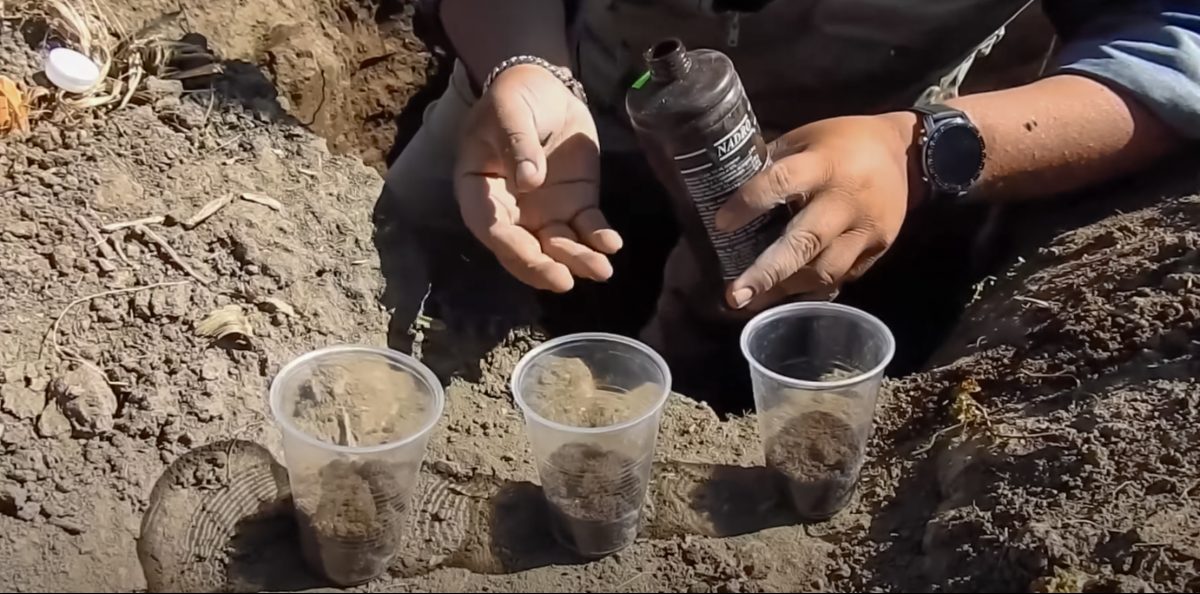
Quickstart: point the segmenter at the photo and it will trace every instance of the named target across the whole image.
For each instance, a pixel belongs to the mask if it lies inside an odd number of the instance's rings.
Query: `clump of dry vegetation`
[[[82,110],[123,107],[135,101],[149,99],[145,83],[149,77],[179,80],[218,74],[221,66],[206,49],[193,43],[167,38],[162,32],[164,27],[179,16],[178,12],[165,15],[134,31],[114,15],[102,0],[21,0],[10,4],[0,0],[0,18],[25,23],[39,23],[44,31],[43,48],[67,47],[88,56],[98,65],[101,75],[99,81],[84,93],[74,93],[43,87],[31,88],[26,101],[32,106],[30,117],[35,119],[55,114],[67,120]]]

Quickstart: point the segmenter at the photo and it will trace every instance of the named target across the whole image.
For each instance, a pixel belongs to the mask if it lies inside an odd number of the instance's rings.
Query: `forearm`
[[[1064,193],[1139,170],[1180,146],[1183,142],[1167,125],[1134,100],[1125,97],[1106,85],[1083,76],[1059,74],[1024,86],[1001,91],[961,97],[947,103],[966,113],[982,132],[987,148],[987,160],[975,193],[981,198],[1011,200]]]
[[[516,55],[536,55],[558,66],[570,67],[563,0],[442,0],[441,19],[448,37],[476,83],[483,81],[497,64]]]

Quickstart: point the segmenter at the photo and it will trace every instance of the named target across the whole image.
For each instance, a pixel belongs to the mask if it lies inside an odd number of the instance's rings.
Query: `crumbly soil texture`
[[[412,472],[380,460],[360,461],[337,459],[320,468],[313,485],[292,485],[300,532],[301,548],[309,565],[338,585],[357,585],[384,573],[398,551],[406,511],[411,490]]]
[[[753,418],[721,420],[706,407],[674,395],[666,406],[642,535],[624,551],[586,564],[526,539],[496,544],[506,528],[539,528],[537,473],[506,379],[520,355],[538,342],[536,332],[517,332],[483,361],[481,382],[452,381],[445,414],[435,431],[409,513],[418,524],[385,575],[362,588],[401,591],[712,591],[881,590],[1194,591],[1200,588],[1200,202],[1195,169],[1184,163],[1034,210],[1014,210],[1009,264],[986,282],[927,372],[886,381],[858,487],[846,508],[827,522],[800,525],[764,496],[763,456]],[[251,102],[200,92],[88,115],[75,122],[38,121],[29,136],[0,138],[0,560],[0,584],[15,591],[134,591],[148,587],[137,541],[143,516],[153,510],[158,542],[203,540],[213,534],[187,506],[150,505],[152,489],[170,503],[232,493],[240,474],[222,440],[262,444],[279,460],[278,436],[266,413],[267,385],[284,363],[306,351],[336,343],[385,344],[388,322],[370,217],[382,180],[359,159],[330,152],[330,145],[303,125],[347,117],[350,108],[318,100],[323,72],[326,89],[373,88],[388,111],[413,93],[427,58],[406,44],[382,62],[351,51],[359,34],[386,44],[375,6],[316,0],[310,2],[182,3],[185,26],[207,35],[216,50],[247,63],[235,73],[272,73],[279,88]],[[11,22],[0,23],[0,72],[29,81],[39,57]],[[294,577],[303,563],[284,554],[238,555],[210,542],[219,566],[281,564]],[[213,311],[238,312],[239,341],[215,340],[197,329]],[[278,470],[258,468],[260,501],[237,510],[261,513],[284,492]],[[187,475],[165,474],[171,463],[209,444],[204,463]],[[145,0],[120,6],[148,20],[182,5]],[[408,79],[374,80],[369,72],[382,63],[417,65]],[[179,225],[217,197],[238,198],[195,227]],[[306,53],[359,61],[357,70],[289,56]],[[286,90],[287,71],[310,72],[299,92]],[[246,192],[273,197],[282,209],[239,198]],[[199,561],[190,562],[157,569],[182,577]],[[496,486],[505,497],[477,494],[480,484]],[[436,550],[447,538],[466,546]]]
[[[802,517],[823,520],[837,513],[848,501],[853,491],[863,454],[863,444],[850,424],[838,416],[824,410],[814,410],[800,413],[784,422],[781,428],[765,442],[764,453],[766,464],[778,472],[798,514]]]

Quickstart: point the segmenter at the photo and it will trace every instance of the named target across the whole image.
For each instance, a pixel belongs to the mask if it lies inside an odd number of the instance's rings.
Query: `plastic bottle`
[[[780,208],[731,233],[717,231],[714,216],[728,198],[770,162],[769,151],[742,85],[730,59],[719,51],[704,49],[687,51],[680,41],[673,39],[654,44],[644,55],[650,70],[627,93],[626,108],[643,150],[660,181],[668,188],[677,208],[683,233],[699,254],[710,256],[702,260],[703,274],[726,282],[734,280],[753,263],[756,257],[780,236],[788,218]]]

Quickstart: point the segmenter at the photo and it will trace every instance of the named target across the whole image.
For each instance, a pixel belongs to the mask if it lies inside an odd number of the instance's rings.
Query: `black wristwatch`
[[[963,112],[944,105],[926,105],[912,108],[922,119],[922,132],[919,140],[922,175],[929,187],[931,199],[939,199],[960,197],[968,193],[981,176],[986,158],[985,142],[977,128]]]

